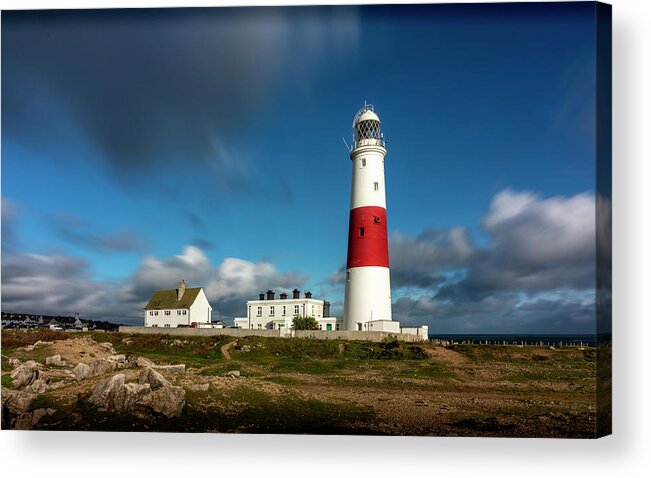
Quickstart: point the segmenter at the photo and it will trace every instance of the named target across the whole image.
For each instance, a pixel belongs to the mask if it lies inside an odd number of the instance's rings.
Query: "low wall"
[[[177,328],[133,326],[127,326],[121,325],[118,332],[126,333],[149,334],[157,334],[179,336],[214,336],[221,335],[237,337],[253,336],[280,337],[280,330],[269,330],[226,328],[221,329],[217,328]]]
[[[292,336],[299,338],[308,338],[324,340],[361,340],[366,341],[379,342],[388,337],[395,337],[399,340],[406,342],[420,342],[425,340],[421,337],[413,334],[406,334],[378,331],[334,331],[312,330],[301,330],[292,332]]]
[[[149,334],[158,334],[178,336],[214,336],[221,335],[237,337],[255,336],[274,337],[287,337],[306,338],[324,340],[361,340],[366,341],[379,342],[390,336],[396,337],[399,340],[406,342],[419,342],[425,340],[421,337],[416,335],[374,331],[328,331],[316,330],[310,331],[306,330],[296,331],[291,331],[289,335],[281,335],[281,330],[224,328],[225,329],[176,328],[133,326],[125,326],[123,325],[119,327],[119,332],[126,333]]]

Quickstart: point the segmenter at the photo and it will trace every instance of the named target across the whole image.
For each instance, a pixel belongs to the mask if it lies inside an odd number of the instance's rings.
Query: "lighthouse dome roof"
[[[374,112],[372,108],[365,108],[359,112],[355,119],[355,124],[359,123],[363,121],[367,121],[371,120],[380,122],[380,120],[376,113]]]

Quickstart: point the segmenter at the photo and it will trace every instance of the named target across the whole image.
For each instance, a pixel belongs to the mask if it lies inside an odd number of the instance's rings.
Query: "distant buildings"
[[[213,327],[211,320],[212,309],[202,288],[186,288],[185,282],[181,279],[177,289],[155,291],[144,309],[144,326],[149,327]],[[213,325],[217,328],[223,328],[223,321]]]
[[[77,312],[74,317],[70,316],[50,316],[22,314],[2,312],[2,329],[21,329],[25,330],[30,329],[38,329],[61,330],[68,332],[95,330],[118,330],[118,325],[104,321],[82,320]]]
[[[309,291],[305,293],[305,297],[301,298],[300,290],[294,289],[290,299],[286,293],[281,293],[277,300],[274,291],[268,290],[265,298],[265,293],[260,293],[259,299],[247,301],[247,317],[235,318],[235,326],[244,329],[261,329],[291,331],[294,317],[313,317],[317,322],[321,330],[335,331],[341,329],[343,325],[342,320],[335,317],[330,317],[330,303],[324,300],[314,299]]]

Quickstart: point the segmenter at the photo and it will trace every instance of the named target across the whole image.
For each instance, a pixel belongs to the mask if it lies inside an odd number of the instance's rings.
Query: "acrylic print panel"
[[[4,429],[594,438],[610,433],[611,275],[610,6],[603,3],[563,3],[107,10],[4,11],[2,17],[2,425]]]

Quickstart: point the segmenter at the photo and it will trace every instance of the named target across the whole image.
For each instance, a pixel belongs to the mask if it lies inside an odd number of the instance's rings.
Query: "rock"
[[[69,384],[71,382],[66,382],[65,380],[61,380],[49,384],[48,386],[48,390],[55,390],[63,387]]]
[[[122,413],[129,411],[140,398],[152,392],[149,384],[145,384],[125,383],[125,375],[120,373],[105,379],[98,383],[89,399],[90,403],[107,410]]]
[[[27,351],[33,351],[35,347],[34,345],[28,345],[21,348],[24,350]]]
[[[111,355],[115,355],[116,353],[112,344],[113,343],[108,342],[104,342],[99,344],[99,347],[102,348],[103,351],[107,352]]]
[[[13,384],[16,389],[21,389],[31,384],[43,375],[38,368],[39,366],[34,360],[30,360],[17,367],[11,374]]]
[[[116,362],[121,363],[126,361],[126,357],[124,354],[121,354],[117,355],[112,355],[106,358],[107,360],[111,360]]]
[[[13,424],[13,429],[20,430],[30,430],[32,427],[33,415],[29,412],[24,412],[17,417]]]
[[[74,374],[76,380],[79,381],[86,378],[90,376],[91,372],[91,367],[87,364],[80,362],[74,367],[72,371]]]
[[[235,378],[239,378],[241,375],[239,370],[233,370],[228,372],[224,375],[227,377]]]
[[[176,347],[180,347],[184,344],[183,343],[182,341],[178,339],[174,339],[171,344],[171,345]]]
[[[149,367],[156,366],[154,362],[144,357],[138,357],[136,360],[136,365],[140,367]]]
[[[36,380],[29,385],[25,387],[25,390],[31,391],[32,393],[39,394],[44,393],[48,389],[50,381],[48,377],[43,376],[43,377]]]
[[[54,343],[55,342],[45,341],[38,340],[38,341],[34,343],[34,347],[45,345],[50,345]]]
[[[46,365],[65,366],[66,362],[61,360],[61,356],[59,354],[46,358]]]
[[[251,347],[248,345],[243,345],[241,348],[241,352],[249,352],[251,351]]]
[[[32,402],[36,398],[36,394],[26,391],[13,390],[4,388],[2,388],[1,399],[3,411],[8,410],[13,415],[18,415],[28,410]]]
[[[15,358],[9,358],[8,361],[9,366],[13,368],[18,367],[21,363],[19,359]]]
[[[48,408],[47,407],[46,412],[48,416],[52,416],[56,411],[57,410],[52,408]]]
[[[94,376],[101,375],[108,372],[115,370],[117,365],[115,361],[110,360],[106,359],[97,359],[90,363],[89,367],[91,367],[90,376]]]
[[[197,391],[205,391],[209,390],[209,383],[203,383],[201,384],[192,384],[188,385],[188,387],[190,390]]]
[[[184,373],[185,371],[185,364],[178,364],[176,365],[156,365],[152,366],[152,368],[160,370],[165,370],[173,372],[177,372]]]
[[[142,371],[138,379],[138,383],[143,384],[149,384],[152,390],[156,390],[160,388],[165,387],[171,386],[171,384],[163,375],[149,367]]]
[[[185,404],[185,392],[182,387],[174,386],[166,386],[158,389],[141,397],[138,402],[139,406],[170,418],[175,417],[180,415]]]
[[[32,428],[37,425],[40,420],[44,417],[48,415],[46,409],[42,408],[41,408],[34,410],[34,411],[32,415],[31,428]]]

